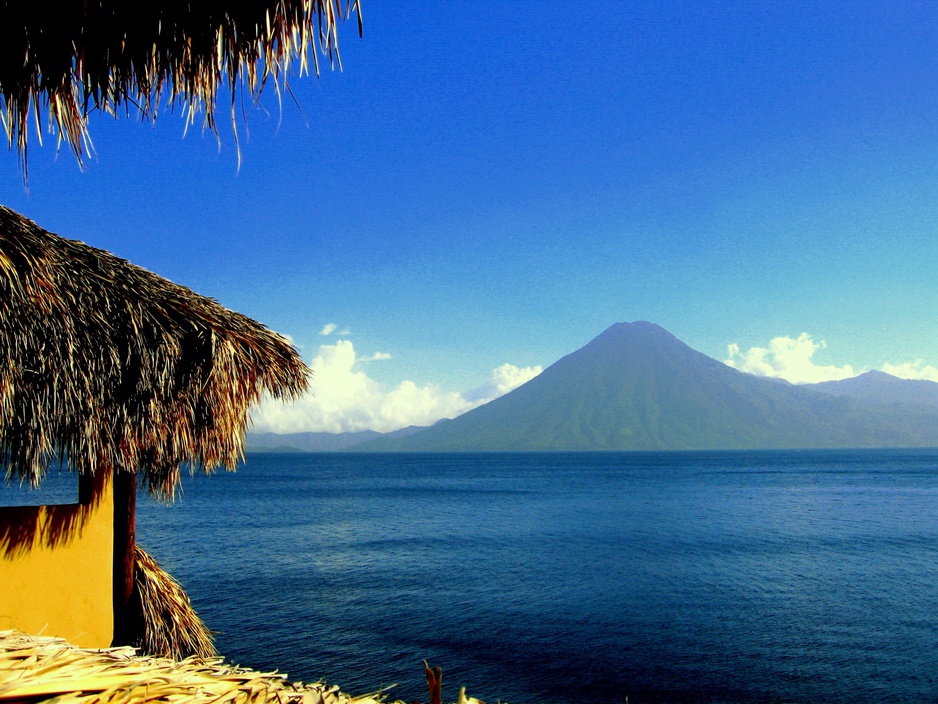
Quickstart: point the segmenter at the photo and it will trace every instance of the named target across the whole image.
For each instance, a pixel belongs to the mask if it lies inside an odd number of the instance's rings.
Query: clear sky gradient
[[[15,153],[6,154],[0,173],[0,201],[52,231],[102,247],[262,321],[293,339],[324,385],[335,382],[335,405],[313,404],[269,429],[386,429],[419,416],[399,409],[422,404],[425,419],[465,409],[578,348],[615,322],[643,319],[659,323],[693,347],[722,361],[737,344],[736,366],[808,380],[893,365],[921,375],[938,364],[938,5],[927,2],[520,2],[381,3],[363,0],[364,38],[348,22],[339,34],[343,70],[289,80],[294,95],[279,105],[272,89],[241,123],[241,170],[229,125],[222,122],[220,143],[194,126],[184,137],[182,115],[163,110],[154,125],[99,115],[90,122],[96,154],[82,173],[67,150],[56,155],[54,136],[31,148],[29,194],[24,191]],[[343,406],[342,387],[358,402]]]

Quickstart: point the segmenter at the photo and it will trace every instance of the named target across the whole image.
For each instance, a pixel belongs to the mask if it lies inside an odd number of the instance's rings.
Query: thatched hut
[[[120,646],[135,641],[133,608],[135,567],[134,510],[138,472],[151,491],[171,498],[178,483],[182,464],[208,471],[220,466],[233,469],[242,456],[248,409],[265,392],[275,397],[293,397],[306,389],[309,370],[286,339],[245,316],[104,251],[50,233],[15,212],[0,206],[0,467],[8,476],[38,484],[50,462],[62,462],[80,475],[79,503],[73,507],[48,507],[48,512],[9,508],[0,519],[0,628],[24,626],[2,621],[18,608],[8,603],[18,591],[28,603],[43,602],[70,611],[91,608],[73,601],[77,582],[95,585],[95,578],[68,572],[89,569],[87,562],[101,559],[99,548],[90,547],[69,563],[68,557],[84,539],[108,541],[108,530],[100,527],[102,514],[112,518],[113,643]],[[52,586],[42,599],[32,590]],[[46,562],[27,562],[48,552]],[[17,560],[28,560],[19,572],[14,568]],[[49,585],[23,585],[26,578]]]
[[[0,2],[0,115],[10,148],[19,150],[25,168],[30,125],[35,125],[35,138],[42,140],[41,120],[81,161],[90,146],[87,124],[88,113],[97,109],[112,114],[138,114],[143,119],[152,119],[161,103],[182,109],[191,123],[201,114],[204,126],[216,132],[215,109],[220,86],[228,88],[233,127],[241,91],[246,92],[248,101],[255,99],[269,81],[281,92],[292,65],[301,74],[312,68],[319,74],[319,52],[332,63],[338,61],[337,26],[340,19],[356,14],[361,34],[361,14],[356,0],[273,0],[129,3],[112,0],[64,0],[51,7],[45,3]]]
[[[138,471],[152,491],[171,497],[184,462],[206,469],[234,465],[241,453],[247,408],[264,391],[285,397],[305,389],[307,370],[287,341],[247,318],[95,248],[53,236],[10,210],[0,210],[0,470],[37,484],[50,460],[62,461],[79,474],[79,501],[76,505],[13,509],[0,511],[0,629],[19,626],[8,606],[17,594],[20,605],[41,602],[66,615],[77,610],[90,616],[81,623],[113,621],[114,644],[129,643],[134,570],[134,491]],[[87,117],[95,111],[154,119],[159,107],[182,110],[190,124],[199,119],[217,135],[216,102],[227,91],[236,140],[236,113],[272,83],[279,94],[288,89],[287,74],[319,71],[319,55],[338,63],[337,26],[341,19],[360,14],[357,0],[214,0],[129,4],[112,0],[64,0],[51,8],[41,3],[0,2],[0,117],[10,149],[18,150],[26,179],[27,145],[48,130],[81,161],[90,148]],[[96,598],[113,577],[113,610],[106,618]],[[101,631],[90,626],[77,633],[53,632],[101,645]],[[114,554],[114,566],[91,575],[86,566],[106,552]],[[81,590],[69,575],[81,574]],[[157,574],[148,567],[138,574]]]

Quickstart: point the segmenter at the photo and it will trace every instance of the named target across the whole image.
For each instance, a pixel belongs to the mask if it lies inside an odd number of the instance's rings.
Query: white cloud
[[[938,382],[938,368],[932,365],[925,365],[921,359],[914,362],[908,362],[895,365],[887,363],[883,365],[882,370],[884,372],[900,378],[907,379],[927,380]]]
[[[851,365],[845,365],[841,367],[816,365],[811,359],[817,350],[825,348],[827,344],[822,340],[816,344],[809,334],[804,332],[797,338],[780,336],[772,339],[767,348],[753,347],[747,352],[741,352],[738,344],[728,344],[728,358],[724,363],[741,371],[759,376],[781,378],[796,384],[813,383],[848,378],[856,375]]]
[[[319,334],[323,336],[329,336],[333,334],[346,336],[352,334],[350,329],[346,327],[340,330],[336,323],[327,323],[322,329]]]
[[[252,413],[253,429],[262,432],[292,433],[297,432],[348,432],[368,429],[387,432],[411,425],[429,425],[443,418],[453,418],[507,392],[541,372],[541,367],[517,367],[506,363],[493,371],[489,383],[469,393],[447,392],[434,385],[419,386],[412,381],[404,381],[389,390],[356,367],[360,362],[391,358],[388,353],[379,353],[363,358],[357,358],[352,341],[338,340],[334,345],[320,345],[318,355],[310,365],[314,372],[311,391],[292,404],[266,399]]]
[[[502,395],[525,383],[538,375],[542,372],[542,366],[538,365],[534,367],[526,367],[520,368],[510,364],[506,363],[492,371],[492,379],[495,384],[499,395]]]
[[[392,359],[392,355],[388,353],[381,352],[377,352],[372,355],[364,357],[358,358],[358,362],[364,362],[379,361],[388,360]]]
[[[462,394],[466,399],[479,405],[505,394],[530,380],[541,373],[542,369],[540,365],[532,367],[519,367],[506,363],[493,370],[488,383]]]

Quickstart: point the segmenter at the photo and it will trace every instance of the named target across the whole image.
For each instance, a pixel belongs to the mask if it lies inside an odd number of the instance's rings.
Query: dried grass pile
[[[44,113],[50,130],[73,151],[79,162],[91,147],[87,129],[88,113],[97,109],[114,115],[134,113],[152,120],[161,102],[184,110],[190,124],[201,111],[206,127],[216,132],[215,109],[218,87],[228,85],[233,125],[239,86],[254,100],[271,77],[279,93],[286,88],[285,77],[292,64],[303,74],[311,67],[319,74],[318,50],[331,61],[338,59],[337,24],[343,18],[356,13],[361,34],[361,17],[356,0],[202,0],[198,3],[174,1],[150,3],[128,3],[115,0],[62,0],[54,4],[22,2],[0,2],[0,117],[10,148],[19,150],[25,170],[28,133],[32,124],[41,143]]]
[[[195,611],[188,596],[178,582],[158,565],[156,561],[139,546],[135,545],[135,567],[134,576],[135,602],[140,605],[141,632],[134,645],[144,654],[167,657],[180,661],[191,656],[208,658],[217,654],[211,633]]]
[[[30,636],[14,631],[1,631],[0,636],[0,702],[13,702],[54,700],[57,704],[88,704],[95,702],[134,704],[149,702],[211,702],[219,704],[263,704],[269,702],[284,704],[376,704],[382,700],[379,694],[352,697],[325,683],[308,684],[287,682],[279,673],[264,673],[227,664],[220,658],[205,659],[191,658],[182,661],[138,655],[129,647],[94,650],[78,648],[56,638]]]

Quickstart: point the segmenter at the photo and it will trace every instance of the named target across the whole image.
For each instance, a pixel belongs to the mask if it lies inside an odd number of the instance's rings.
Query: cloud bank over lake
[[[724,363],[743,372],[758,376],[783,379],[795,384],[807,384],[851,378],[867,370],[847,364],[841,366],[816,364],[813,358],[816,352],[827,348],[827,343],[823,340],[815,342],[811,334],[803,331],[798,337],[778,336],[771,339],[766,347],[755,346],[744,352],[736,342],[727,346],[728,356]],[[919,359],[912,362],[884,363],[879,369],[890,375],[905,379],[938,381],[938,368]]]
[[[310,392],[294,403],[283,403],[267,399],[252,413],[253,429],[259,432],[291,433],[302,432],[327,432],[336,433],[369,430],[388,432],[412,425],[430,425],[443,418],[452,418],[507,393],[542,372],[542,366],[520,367],[506,363],[494,369],[486,382],[466,392],[448,391],[432,384],[421,385],[406,379],[390,389],[372,378],[361,368],[362,363],[379,362],[391,359],[391,353],[379,352],[360,357],[349,339],[339,339],[333,344],[320,345],[317,356],[309,363],[314,373]],[[322,329],[325,336],[331,334],[337,327],[331,324]]]

